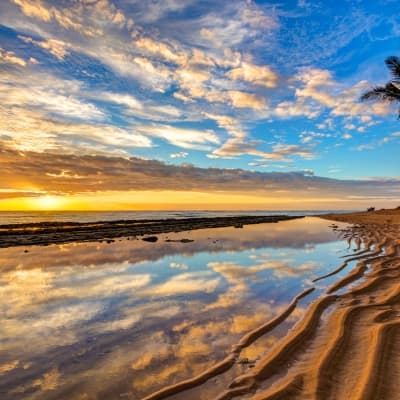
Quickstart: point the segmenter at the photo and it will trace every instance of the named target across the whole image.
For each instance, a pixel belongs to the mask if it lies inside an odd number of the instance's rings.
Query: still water
[[[351,212],[351,210],[281,210],[277,211],[265,210],[248,210],[244,211],[29,211],[18,211],[14,212],[6,211],[0,211],[0,225],[11,224],[20,224],[44,222],[79,222],[83,223],[88,222],[124,220],[166,219],[171,218],[175,219],[190,218],[222,217],[239,216],[251,216],[284,215],[294,216],[305,215],[319,215],[331,213],[342,213]]]
[[[341,262],[339,257],[353,251],[329,226],[330,222],[313,217],[272,224],[248,225],[242,229],[222,228],[160,235],[157,243],[150,243],[134,238],[124,238],[111,243],[79,243],[55,246],[0,249],[0,398],[4,400],[33,399],[81,400],[108,399],[139,399],[164,386],[194,376],[224,358],[243,335],[280,313],[298,293],[313,285],[311,280],[336,268]],[[318,282],[315,292],[303,299],[288,319],[272,332],[260,338],[242,353],[242,357],[257,360],[296,323],[309,303],[319,295],[338,276]],[[234,376],[250,366],[238,363],[228,372],[178,398],[206,399],[225,388]],[[171,242],[167,240],[192,239],[189,243]]]

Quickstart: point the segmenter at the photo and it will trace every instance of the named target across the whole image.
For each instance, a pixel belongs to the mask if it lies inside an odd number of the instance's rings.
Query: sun
[[[36,207],[41,210],[53,210],[58,209],[62,206],[63,202],[61,198],[59,197],[48,195],[44,195],[46,196],[39,197],[34,200]]]

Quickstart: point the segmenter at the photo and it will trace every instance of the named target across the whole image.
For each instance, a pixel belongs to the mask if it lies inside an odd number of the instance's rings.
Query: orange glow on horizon
[[[352,209],[363,208],[370,203],[370,200],[360,200],[356,202],[342,198],[326,197],[307,197],[294,193],[285,193],[286,197],[281,197],[277,194],[271,195],[265,193],[255,192],[247,194],[230,192],[196,192],[174,191],[130,191],[128,192],[101,192],[85,194],[66,195],[64,196],[48,195],[37,197],[23,197],[0,200],[0,211],[119,211],[135,210],[140,211],[161,210],[296,210],[319,209]],[[382,204],[374,204],[378,207],[389,207],[394,205],[383,201]]]
[[[60,196],[56,196],[47,195],[43,196],[42,196],[32,199],[33,207],[32,209],[43,210],[62,210],[65,202],[64,197]]]

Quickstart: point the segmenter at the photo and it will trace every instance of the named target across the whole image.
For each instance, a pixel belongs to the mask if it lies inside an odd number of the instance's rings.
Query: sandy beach
[[[84,224],[28,224],[21,226],[3,226],[1,255],[4,287],[2,300],[11,312],[3,321],[8,338],[5,364],[0,365],[0,391],[8,399],[21,398],[32,391],[31,399],[78,398],[83,392],[90,398],[122,398],[147,400],[232,399],[271,400],[275,399],[362,400],[394,400],[399,398],[397,384],[400,376],[400,209],[346,214],[333,214],[306,218],[264,217],[212,218],[181,220],[108,222]],[[35,345],[24,351],[26,340]],[[26,323],[26,312],[32,312],[30,322]],[[53,307],[61,307],[55,315]],[[21,249],[27,242],[31,246]]]
[[[215,399],[222,400],[242,398],[255,400],[290,399],[351,399],[358,400],[399,399],[398,383],[400,375],[400,209],[371,212],[346,214],[332,214],[322,217],[330,220],[352,223],[347,229],[340,229],[333,223],[331,227],[347,240],[349,247],[355,243],[354,255],[344,258],[340,266],[328,274],[314,279],[315,288],[319,282],[348,268],[348,274],[329,287],[324,294],[311,304],[304,316],[287,335],[276,343],[267,354],[254,364],[250,363],[247,372],[236,377]],[[145,400],[158,400],[166,398],[183,398],[188,389],[197,389],[201,394],[201,385],[207,381],[230,369],[234,364],[247,362],[240,357],[242,351],[283,321],[294,311],[299,300],[315,289],[310,288],[298,294],[281,314],[252,331],[245,334],[224,360],[195,377],[160,390],[146,397]]]
[[[0,0],[0,400],[400,400],[400,100],[399,1],[153,0]]]

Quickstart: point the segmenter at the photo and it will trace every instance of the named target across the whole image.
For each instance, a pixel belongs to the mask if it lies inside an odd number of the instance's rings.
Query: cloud
[[[178,92],[174,92],[173,96],[177,99],[183,101],[185,103],[192,103],[195,101],[192,98],[182,93]]]
[[[253,141],[245,140],[241,137],[236,137],[227,140],[221,147],[213,151],[210,156],[211,158],[218,157],[226,158],[235,157],[244,154],[248,154],[256,156],[265,160],[287,162],[291,161],[290,156],[300,156],[301,158],[310,159],[314,158],[314,152],[310,149],[303,146],[291,144],[277,144],[272,147],[271,151],[258,150],[258,141]]]
[[[52,17],[51,13],[48,9],[47,5],[46,5],[40,0],[11,0],[20,7],[22,12],[27,16],[37,18],[43,21],[48,22],[50,21]]]
[[[157,285],[153,285],[147,290],[143,289],[138,291],[138,295],[146,296],[147,295],[172,296],[200,292],[211,293],[216,290],[221,280],[214,278],[210,278],[210,274],[206,272],[187,272],[189,273],[184,273],[174,276],[165,282]]]
[[[41,152],[51,150],[74,152],[93,152],[97,147],[97,151],[106,150],[110,152],[115,151],[115,147],[119,149],[137,147],[152,147],[152,141],[147,137],[137,132],[132,127],[124,128],[115,127],[110,125],[78,122],[67,122],[49,117],[42,112],[36,111],[30,111],[16,107],[7,108],[9,107],[0,106],[0,124],[2,127],[0,134],[3,143],[14,149],[25,151],[36,151]]]
[[[299,145],[289,144],[278,144],[273,146],[273,153],[278,156],[282,156],[283,158],[286,156],[293,155],[297,155],[303,158],[308,159],[312,159],[314,156],[314,152],[310,149]]]
[[[269,88],[273,88],[277,86],[278,76],[267,66],[259,66],[251,64],[244,62],[240,67],[232,69],[225,74],[232,80],[241,80],[252,84]]]
[[[41,379],[37,379],[33,382],[32,386],[36,387],[40,387],[40,390],[44,392],[54,390],[61,384],[60,379],[62,375],[61,374],[58,370],[57,368],[53,368],[53,369],[44,374],[43,375]]]
[[[6,99],[2,106],[2,137],[7,145],[22,150],[64,149],[75,153],[79,147],[84,152],[112,152],[126,155],[129,148],[148,147],[164,142],[186,149],[194,149],[208,152],[207,156],[218,164],[222,158],[237,158],[244,166],[253,161],[256,168],[264,161],[288,162],[297,157],[307,160],[333,146],[333,141],[324,141],[328,136],[300,136],[296,124],[291,131],[283,132],[281,125],[268,125],[280,119],[295,119],[301,124],[319,123],[317,128],[333,132],[333,128],[322,122],[322,118],[334,121],[336,127],[342,122],[352,130],[362,132],[391,110],[387,105],[358,103],[358,95],[370,84],[363,78],[370,77],[366,72],[356,81],[344,67],[340,76],[334,69],[354,56],[347,52],[336,53],[351,41],[380,24],[376,16],[365,13],[361,5],[356,6],[338,22],[328,6],[323,33],[311,20],[322,16],[322,8],[276,6],[248,1],[223,1],[223,5],[207,3],[207,7],[192,0],[178,1],[174,0],[141,2],[134,0],[128,2],[107,0],[63,2],[43,0],[13,0],[0,4],[0,23],[13,30],[14,38],[6,36],[0,60],[7,63],[0,95]],[[272,136],[280,134],[279,145],[267,134],[270,127]],[[164,155],[186,153],[165,148]],[[15,126],[6,118],[7,114],[17,120]],[[340,140],[345,131],[331,136]],[[212,161],[197,158],[205,166]],[[182,123],[191,127],[183,133]],[[56,58],[46,57],[42,49]],[[210,129],[210,124],[217,125],[215,131]],[[256,160],[238,159],[250,156]],[[33,52],[40,62],[30,57]]]
[[[172,71],[165,66],[161,64],[144,57],[132,55],[121,51],[108,49],[109,53],[107,55],[104,50],[100,50],[100,55],[101,59],[105,64],[110,66],[121,75],[134,78],[136,80],[144,87],[153,91],[163,93],[172,85]]]
[[[138,0],[131,0],[139,9],[137,11],[137,15],[140,20],[148,23],[152,23],[158,21],[171,13],[182,12],[186,8],[192,4],[195,0],[162,0],[164,1],[152,0],[144,2]]]
[[[174,153],[170,154],[170,157],[173,158],[185,158],[189,155],[188,154],[187,152],[177,152],[179,153]]]
[[[6,51],[0,47],[0,64],[13,64],[24,67],[27,65],[27,62],[23,59],[17,56],[14,52],[10,51]]]
[[[300,98],[294,102],[290,101],[279,102],[281,103],[277,104],[272,113],[281,118],[290,118],[302,116],[306,116],[308,118],[313,119],[317,117],[321,112],[321,108],[314,106],[316,105],[311,104],[304,99]]]
[[[304,83],[304,87],[302,88],[296,89],[296,97],[309,97],[313,99],[326,106],[330,107],[334,106],[336,102],[334,97],[329,93],[320,89],[323,88],[331,87],[334,85],[330,71],[324,70],[307,68],[303,68],[301,71],[294,79]]]
[[[386,116],[390,111],[390,106],[382,103],[366,104],[359,101],[360,93],[371,85],[368,82],[363,80],[350,87],[346,87],[334,80],[331,71],[316,68],[304,67],[290,80],[296,84],[301,83],[300,87],[296,86],[295,93],[296,99],[296,103],[285,103],[292,108],[294,115],[304,115],[314,119],[317,116],[326,108],[330,110],[331,115],[357,118],[362,122],[370,121],[372,116]],[[279,104],[275,113],[285,116],[285,110],[280,109]],[[315,102],[316,104],[309,104],[309,101]]]
[[[26,43],[30,43],[38,46],[46,50],[55,56],[59,61],[63,61],[65,57],[69,54],[68,49],[67,51],[68,44],[63,41],[54,39],[50,39],[46,41],[38,41],[26,36],[21,36],[17,36]]]
[[[174,145],[186,149],[210,150],[212,146],[219,143],[219,138],[212,130],[205,130],[203,131],[191,129],[179,128],[167,125],[149,125],[145,126],[137,126],[136,128],[137,132],[147,135],[161,138]]]
[[[105,155],[72,154],[48,152],[44,153],[29,151],[13,150],[3,146],[0,150],[0,161],[2,173],[2,185],[6,188],[26,189],[26,186],[15,186],[17,182],[24,182],[29,187],[33,187],[41,191],[61,193],[86,193],[96,191],[140,190],[205,191],[215,191],[265,193],[272,197],[281,197],[279,191],[288,189],[300,199],[305,196],[318,198],[329,195],[337,198],[344,194],[358,193],[363,195],[384,194],[398,185],[398,180],[338,180],[307,175],[302,172],[255,172],[237,169],[200,168],[188,164],[172,165],[153,160]],[[278,150],[285,154],[289,151],[297,151],[298,149],[279,148]],[[63,175],[61,171],[69,171]],[[76,180],[75,175],[81,177]]]
[[[180,49],[175,49],[171,46],[159,41],[157,41],[147,37],[142,37],[139,39],[134,41],[134,46],[148,55],[153,55],[162,59],[166,61],[181,65],[187,63],[187,55],[179,50]]]
[[[299,265],[295,265],[293,260],[282,259],[284,260],[270,260],[262,262],[256,265],[249,265],[245,266],[239,265],[234,262],[212,262],[208,263],[208,267],[212,268],[216,272],[220,273],[229,282],[235,284],[248,280],[256,281],[259,279],[257,273],[268,270],[272,270],[272,274],[278,278],[299,277],[303,276],[315,270],[316,266],[315,262],[309,262]]]
[[[206,98],[207,94],[207,91],[204,85],[212,76],[210,72],[190,65],[188,66],[184,66],[180,68],[175,72],[177,81],[182,91],[186,91],[191,97],[198,98],[202,97]]]
[[[250,108],[256,110],[263,110],[266,106],[266,100],[260,97],[253,94],[240,91],[229,91],[224,93],[222,98],[226,98],[231,103],[233,107],[238,108]]]
[[[151,100],[140,100],[131,94],[111,92],[102,92],[101,94],[97,93],[87,94],[95,98],[99,98],[103,101],[116,104],[123,106],[125,115],[147,120],[169,122],[179,121],[186,116],[190,116],[190,113],[185,113],[173,105],[154,102]]]
[[[104,92],[99,96],[103,100],[108,101],[123,105],[131,109],[142,110],[143,108],[143,103],[133,96],[129,94],[121,93]]]
[[[270,32],[276,29],[278,25],[276,18],[257,5],[253,2],[241,2],[239,3],[232,2],[227,3],[223,13],[219,12],[210,12],[198,20],[199,27],[198,32],[200,38],[203,45],[207,44],[217,48],[225,47],[226,48],[232,48],[236,47],[244,42],[250,42],[256,38],[261,36],[261,34]]]
[[[259,150],[261,142],[257,140],[248,139],[248,134],[243,129],[238,119],[228,116],[209,113],[204,113],[204,116],[216,122],[218,126],[226,130],[232,137],[227,139],[221,146],[210,154],[206,155],[210,158],[234,158],[244,154],[253,155],[266,160],[287,162],[292,160],[287,156],[299,156],[306,159],[312,159],[314,156],[314,152],[309,148],[303,146],[290,144],[279,144],[273,145],[271,151]]]
[[[30,109],[37,109],[42,111],[49,115],[54,115],[89,120],[100,120],[104,118],[104,114],[98,107],[91,103],[80,98],[80,93],[83,89],[83,85],[79,81],[59,79],[53,75],[44,73],[33,73],[27,72],[23,74],[12,73],[4,73],[3,79],[0,83],[0,95],[3,100],[1,106],[7,107],[9,111],[16,107]]]
[[[391,137],[384,137],[384,138],[372,142],[359,145],[355,147],[355,150],[360,151],[368,150],[372,150],[376,148],[380,147],[393,140],[393,138]]]
[[[12,0],[21,10],[26,16],[34,18],[47,23],[54,21],[58,23],[61,27],[67,30],[73,30],[88,37],[101,36],[104,32],[104,25],[113,25],[120,28],[127,26],[132,26],[133,21],[125,16],[121,10],[116,8],[115,5],[106,0],[101,0],[93,2],[79,1],[66,7],[62,7],[51,2],[40,0]],[[86,23],[90,20],[90,24]]]
[[[189,268],[187,264],[181,263],[171,262],[169,265],[171,268],[176,269],[184,270],[188,270],[188,268]]]

